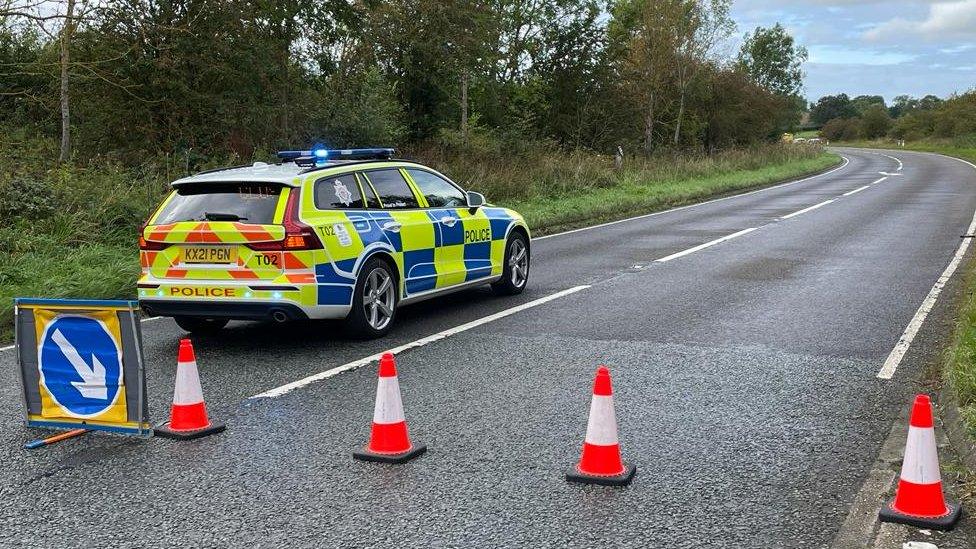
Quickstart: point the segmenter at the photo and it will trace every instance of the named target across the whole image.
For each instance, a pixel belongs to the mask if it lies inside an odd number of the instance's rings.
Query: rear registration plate
[[[217,246],[201,246],[197,247],[185,247],[183,250],[183,263],[224,264],[236,263],[237,259],[237,251],[235,247]]]

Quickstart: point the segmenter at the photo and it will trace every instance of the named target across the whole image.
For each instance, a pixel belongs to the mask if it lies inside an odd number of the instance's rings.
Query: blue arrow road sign
[[[97,416],[110,408],[119,394],[122,375],[121,349],[119,344],[102,322],[93,318],[67,315],[56,318],[45,329],[38,353],[41,381],[58,405],[74,415],[81,417]]]

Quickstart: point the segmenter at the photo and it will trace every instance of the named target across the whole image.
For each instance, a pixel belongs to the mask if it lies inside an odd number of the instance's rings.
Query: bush
[[[883,137],[887,134],[892,124],[891,118],[883,105],[873,104],[866,108],[861,118],[861,134],[868,139],[875,139]]]
[[[827,122],[821,130],[819,135],[831,141],[849,141],[858,139],[862,137],[862,121],[858,118],[852,118],[848,119],[840,118],[836,118]]]
[[[18,220],[37,220],[47,218],[55,209],[55,201],[51,186],[35,178],[27,176],[19,176],[4,184],[0,184],[0,226],[11,225]]]

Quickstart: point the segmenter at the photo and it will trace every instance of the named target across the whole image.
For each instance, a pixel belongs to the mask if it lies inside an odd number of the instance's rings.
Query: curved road
[[[502,299],[478,289],[405,309],[391,337],[371,343],[345,340],[334,323],[281,327],[237,322],[218,337],[194,340],[210,414],[228,423],[227,433],[188,443],[91,435],[28,453],[20,447],[30,434],[22,427],[12,351],[0,352],[0,364],[9,380],[0,389],[0,545],[345,546],[415,546],[820,547],[833,541],[886,436],[937,348],[921,337],[887,381],[877,372],[956,251],[976,209],[976,169],[953,159],[926,154],[841,149],[847,164],[824,175],[751,193],[534,241],[530,287],[523,296]],[[368,435],[375,388],[375,366],[357,367],[363,358],[485,317],[489,319],[399,354],[400,383],[412,437],[430,447],[426,456],[397,468],[355,461],[349,455]],[[639,466],[633,485],[617,490],[566,484],[562,474],[580,457],[593,371],[602,362],[612,369],[623,456]],[[168,319],[144,323],[151,409],[158,422],[168,413],[180,330]],[[534,301],[571,288],[578,290],[537,305]],[[299,380],[341,367],[317,380]]]

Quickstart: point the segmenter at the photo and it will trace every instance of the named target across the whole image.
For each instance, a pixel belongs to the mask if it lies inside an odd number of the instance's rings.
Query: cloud
[[[897,17],[884,22],[865,32],[864,39],[876,42],[902,40],[907,36],[920,38],[927,41],[937,42],[956,39],[976,38],[976,0],[959,0],[947,2],[936,2],[930,5],[926,18],[922,20],[913,20]]]
[[[878,51],[866,49],[854,49],[838,45],[818,45],[809,47],[809,62],[821,64],[866,65],[896,65],[917,59],[917,55],[890,51]]]

